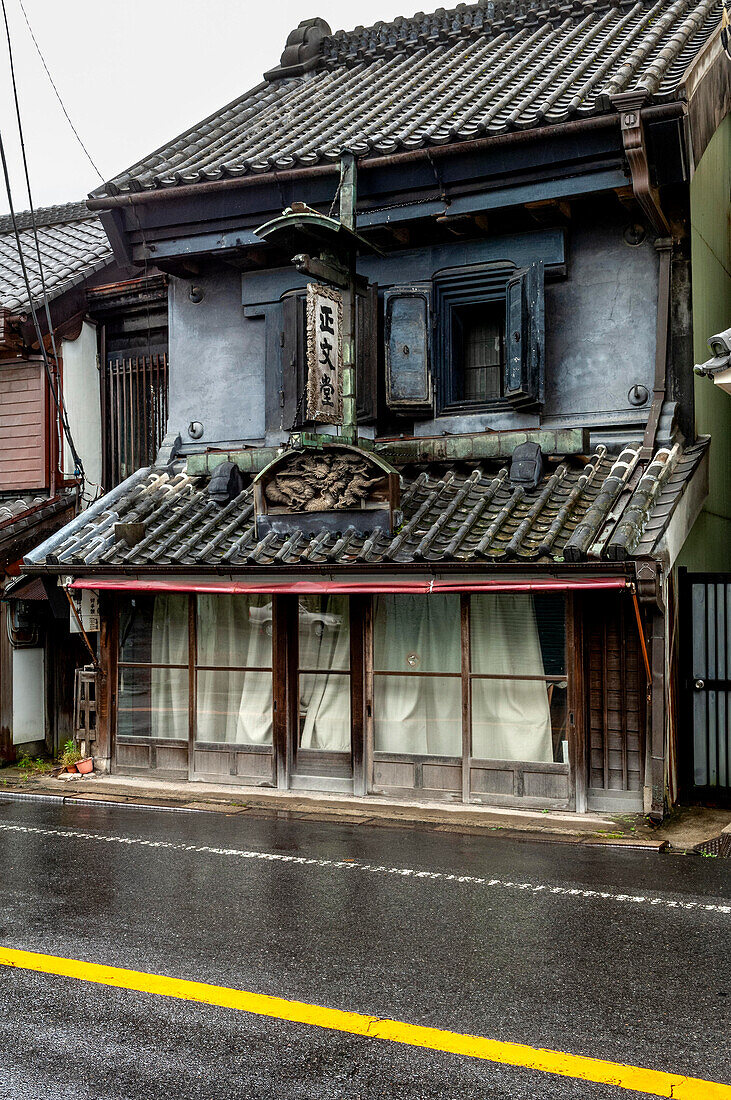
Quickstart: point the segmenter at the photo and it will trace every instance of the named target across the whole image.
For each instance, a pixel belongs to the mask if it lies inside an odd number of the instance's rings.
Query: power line
[[[105,182],[104,177],[93,160],[71,119],[46,63],[45,59],[35,36],[22,0],[18,0],[19,5],[33,42],[46,74],[71,129],[86,157],[101,181]],[[5,6],[3,2],[3,11]]]
[[[34,326],[50,389],[75,466],[75,474],[85,481],[84,467],[74,443],[62,394],[55,383],[39,323],[16,217],[4,143],[0,131],[0,156],[9,208],[22,272]],[[15,77],[13,53],[5,0],[1,0],[6,34],[19,135],[29,201],[31,218],[47,325],[53,350],[54,362],[59,363],[49,306],[34,210],[25,147],[21,115]]]
[[[37,259],[48,330],[51,336],[54,359],[58,362],[58,357],[50,315],[44,273],[35,221],[35,217],[24,138],[15,74],[13,50],[8,21],[5,0],[2,0],[2,8],[5,27],[16,116],[23,164],[31,218],[31,224],[33,228]]]

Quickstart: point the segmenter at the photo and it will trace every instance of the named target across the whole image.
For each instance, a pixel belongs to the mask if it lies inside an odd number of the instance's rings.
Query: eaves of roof
[[[64,513],[74,507],[76,499],[76,491],[72,489],[63,491],[52,498],[24,497],[4,501],[0,503],[0,563],[15,560],[41,537],[44,530],[48,533],[48,523],[57,517],[62,518]]]
[[[104,229],[96,215],[88,210],[84,202],[37,210],[35,218],[45,286],[49,299],[54,300],[114,262],[112,249]],[[0,219],[0,305],[16,313],[28,310],[30,304],[11,218],[7,216]],[[22,212],[16,216],[23,255],[30,282],[33,301],[40,301],[42,296],[42,282],[37,260],[36,243],[29,212]]]

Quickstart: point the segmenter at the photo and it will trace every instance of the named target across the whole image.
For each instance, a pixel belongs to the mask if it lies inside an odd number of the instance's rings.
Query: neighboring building
[[[36,210],[34,219],[58,361],[49,335],[31,213],[18,213],[16,220],[33,298],[52,374],[50,379],[40,351],[11,216],[0,217],[0,565],[3,589],[8,578],[17,577],[23,555],[105,489],[116,484],[113,445],[121,425],[145,423],[144,431],[121,433],[128,449],[137,441],[139,458],[148,461],[158,439],[147,442],[148,419],[141,414],[142,400],[127,400],[126,415],[108,412],[118,388],[117,375],[124,373],[125,393],[135,393],[128,380],[137,376],[118,334],[141,309],[145,320],[136,326],[146,336],[162,282],[163,334],[154,345],[153,362],[166,353],[166,295],[163,276],[133,279],[118,265],[98,216],[82,202]],[[34,753],[55,748],[72,734],[73,669],[90,658],[77,638],[68,644],[69,610],[64,592],[58,611],[64,619],[55,619],[44,585],[37,581],[30,584],[10,584],[7,603],[0,604],[0,761],[12,759],[17,750]],[[61,392],[75,445],[83,464],[86,480],[82,487],[53,396]],[[132,335],[127,340],[129,351],[149,365],[151,353],[147,343]],[[105,349],[111,349],[116,358],[106,363]],[[120,308],[119,297],[135,301]]]
[[[170,379],[168,438],[157,457],[24,558],[29,576],[72,576],[75,587],[102,593],[97,764],[119,772],[496,805],[663,813],[677,787],[677,665],[676,563],[707,495],[709,440],[696,434],[693,383],[691,178],[730,107],[729,63],[718,41],[721,4],[704,2],[613,4],[474,4],[333,35],[320,19],[302,22],[264,83],[99,190],[92,199],[121,263],[156,266],[169,275]],[[355,329],[358,431],[351,431],[348,357]],[[342,317],[337,293],[305,291],[317,274],[344,287]],[[357,159],[357,233],[349,229],[355,195],[352,156]],[[357,252],[357,305],[350,306]]]

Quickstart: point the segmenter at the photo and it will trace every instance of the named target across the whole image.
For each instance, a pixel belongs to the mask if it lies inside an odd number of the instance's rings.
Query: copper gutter
[[[614,129],[620,126],[620,114],[611,113],[560,123],[442,145],[436,145],[358,160],[359,171],[397,166],[423,160],[433,160],[460,153],[478,153],[497,146],[506,146],[606,129]],[[171,186],[114,196],[103,196],[86,200],[89,210],[106,210],[156,203],[172,198],[196,197],[254,186],[313,179],[322,176],[333,176],[339,173],[339,161],[328,164],[260,173],[252,173],[241,177],[177,186]],[[685,105],[681,100],[642,109],[643,121],[651,121],[682,116],[685,112]]]

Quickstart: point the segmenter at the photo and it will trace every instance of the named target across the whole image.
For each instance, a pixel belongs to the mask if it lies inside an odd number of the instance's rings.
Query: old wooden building
[[[25,558],[25,572],[102,594],[97,765],[120,773],[491,805],[662,812],[678,793],[678,565],[706,496],[714,445],[695,420],[692,344],[692,178],[729,112],[729,63],[718,42],[720,4],[701,0],[535,4],[496,0],[334,34],[319,18],[302,22],[262,84],[104,186],[91,197],[121,263],[154,264],[169,277],[170,366],[168,435],[158,454]]]
[[[90,658],[77,636],[69,640],[70,609],[64,592],[53,604],[41,579],[18,580],[23,555],[143,462],[153,459],[166,428],[166,385],[167,298],[165,278],[153,268],[146,275],[119,266],[98,216],[83,201],[0,217],[0,577],[4,601],[0,606],[0,763],[12,760],[16,754],[55,751],[73,734],[73,690],[75,666]],[[78,468],[62,423],[65,417],[82,466]],[[48,361],[43,358],[33,315],[34,310]]]

